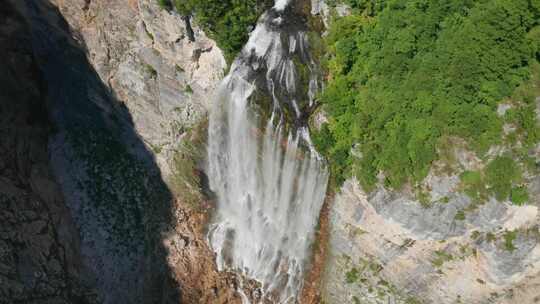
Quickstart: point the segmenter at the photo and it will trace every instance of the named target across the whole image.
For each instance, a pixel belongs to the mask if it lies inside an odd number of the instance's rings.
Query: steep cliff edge
[[[153,1],[130,2],[134,7],[106,1],[57,2],[64,10],[65,16],[50,2],[21,1],[13,2],[28,25],[28,33],[20,37],[39,74],[39,93],[47,105],[42,112],[51,120],[42,126],[53,131],[48,138],[45,133],[33,132],[43,149],[27,156],[48,162],[58,187],[51,183],[35,189],[63,197],[64,204],[57,200],[67,218],[72,218],[70,229],[62,228],[62,238],[70,238],[68,248],[73,248],[60,263],[74,273],[75,280],[65,274],[64,282],[57,283],[55,278],[24,265],[24,278],[13,277],[17,270],[9,270],[13,285],[7,285],[6,292],[35,298],[35,303],[46,303],[50,299],[39,297],[42,293],[29,293],[28,288],[53,286],[50,296],[81,294],[75,288],[79,276],[88,287],[89,299],[101,303],[236,303],[241,300],[236,292],[236,280],[228,274],[218,274],[211,252],[206,244],[203,231],[208,205],[202,198],[199,167],[200,147],[204,140],[204,119],[213,89],[223,72],[225,65],[221,52],[195,27],[196,42],[191,43],[185,36],[184,23],[179,16],[160,10]],[[47,176],[41,168],[19,175],[20,183],[45,183]],[[8,134],[19,140],[26,126],[15,124]],[[31,220],[50,216],[41,208],[37,214],[28,213]],[[7,253],[31,255],[21,246]],[[9,24],[5,27],[10,39],[17,35]],[[33,78],[23,75],[17,81],[30,84]],[[77,32],[79,23],[96,26]],[[14,213],[22,212],[24,205],[10,206]],[[9,156],[9,152],[2,163],[9,174]],[[32,231],[20,234],[19,238],[34,238]],[[33,93],[22,89],[7,97]],[[50,229],[67,226],[52,215],[59,224]],[[7,62],[14,65],[27,63],[27,57],[20,62]],[[29,108],[33,113],[41,108],[32,104]],[[75,298],[66,301],[80,303],[83,299]],[[8,79],[8,88],[17,87]],[[24,152],[24,146],[19,145],[16,151]],[[20,158],[24,166],[28,166],[22,154]],[[27,289],[17,285],[30,284]],[[99,18],[99,22],[92,23],[93,18]],[[8,209],[5,217],[12,217]],[[40,226],[40,233],[48,232]],[[53,253],[45,257],[52,259]]]
[[[180,15],[160,8],[157,1],[149,0],[113,1],[89,0],[52,0],[69,24],[77,39],[85,46],[89,60],[102,80],[116,97],[131,113],[136,130],[153,153],[164,176],[169,178],[173,171],[173,158],[186,132],[204,118],[211,104],[214,92],[227,66],[221,50],[216,45],[197,25],[193,26],[193,40],[191,42],[186,24]]]
[[[80,240],[71,215],[65,204],[64,197],[51,171],[48,153],[48,140],[54,131],[54,127],[49,118],[46,101],[46,86],[36,61],[31,43],[31,34],[27,23],[8,1],[0,1],[0,55],[3,59],[0,64],[0,223],[0,303],[92,303],[96,293],[84,283],[84,279],[81,275],[82,264],[79,247]]]
[[[341,303],[357,299],[363,303],[385,303],[390,300],[399,303],[534,303],[538,296],[537,291],[540,267],[538,220],[539,176],[530,182],[535,200],[529,205],[520,207],[512,206],[507,202],[490,201],[478,208],[467,211],[462,219],[459,214],[461,210],[472,205],[470,198],[460,192],[452,177],[443,176],[432,179],[434,191],[442,193],[449,198],[447,202],[440,202],[427,209],[410,194],[380,189],[368,195],[361,188],[355,180],[347,181],[333,204],[330,219],[330,257],[327,264],[325,295],[328,303]]]
[[[538,64],[533,52],[529,53],[530,72],[520,87],[512,87],[511,96],[499,97],[491,108],[494,118],[477,124],[482,128],[499,119],[503,121],[498,143],[493,145],[483,153],[477,153],[471,140],[450,136],[446,145],[437,146],[436,154],[443,157],[429,162],[429,169],[420,181],[407,183],[404,187],[396,187],[386,178],[390,175],[379,167],[375,171],[376,185],[367,191],[358,180],[364,172],[347,162],[348,168],[355,168],[337,192],[335,201],[330,205],[328,257],[323,280],[323,299],[325,303],[537,303],[540,299],[540,218],[538,210],[540,206],[540,144],[535,134],[540,122]],[[385,1],[342,1],[356,6],[351,9],[345,5],[334,7],[321,1],[314,1],[327,16],[327,24],[339,24],[334,28],[344,33],[352,26],[354,34],[389,20],[397,20],[405,34],[379,36],[384,42],[374,54],[397,69],[398,64],[408,60],[404,57],[391,62],[392,54],[401,54],[389,37],[402,38],[416,27],[406,22],[406,8],[423,7],[408,1],[396,2],[396,6],[386,6]],[[363,43],[368,44],[370,38],[339,41],[341,64],[355,56],[367,60],[359,55]],[[353,87],[368,87],[365,83],[377,70],[377,64],[363,71],[360,63],[349,69],[360,74],[369,71],[363,82],[351,73]],[[355,161],[365,159],[360,143],[368,135],[351,140],[353,148],[347,151]],[[495,184],[485,185],[485,179],[505,180],[507,191],[503,196],[497,193]],[[343,116],[353,117],[352,121],[365,119],[365,112],[357,113],[348,108],[342,110]],[[383,20],[377,20],[374,11],[383,7],[392,12]],[[525,113],[516,120],[505,114],[511,108]],[[416,84],[432,84],[433,79],[413,79],[404,82]],[[391,106],[381,103],[372,108],[378,113],[385,113]],[[447,101],[428,91],[434,105],[443,104]],[[351,94],[342,94],[359,104],[360,93],[356,91]],[[388,142],[393,139],[388,134],[378,133],[377,141]],[[389,93],[377,101],[391,101],[391,85],[383,88]],[[454,63],[452,67],[469,77],[466,68]],[[350,24],[338,17],[351,12]],[[483,28],[466,34],[468,38],[487,30]],[[398,151],[382,150],[391,158],[398,155]],[[420,16],[421,24],[427,19],[420,9],[415,16]],[[512,7],[513,2],[491,2],[508,7]],[[491,12],[481,17],[486,19],[496,15]],[[392,129],[391,123],[386,123],[384,130]],[[375,99],[374,86],[369,97]],[[404,156],[414,159],[414,152]],[[504,163],[517,165],[495,167]],[[526,119],[529,129],[522,128]],[[342,106],[347,103],[346,97],[341,100]],[[334,126],[337,133],[344,130]],[[421,130],[424,124],[412,129]],[[414,146],[405,142],[402,147]],[[485,19],[477,18],[478,25]],[[539,30],[532,28],[529,35]],[[404,138],[405,134],[399,133],[398,138]],[[367,25],[355,28],[353,24]],[[406,128],[402,125],[397,129],[401,131]],[[379,163],[371,159],[370,165]],[[533,23],[538,26],[538,16]],[[406,94],[402,89],[397,95]],[[420,143],[428,145],[424,138]],[[373,127],[366,123],[363,128]],[[379,75],[373,78],[385,79]],[[345,85],[339,89],[348,90]]]
[[[104,0],[60,0],[40,1],[13,1],[24,17],[3,2],[0,8],[0,54],[9,59],[0,63],[0,205],[0,254],[0,301],[31,303],[157,303],[241,303],[236,275],[218,272],[205,230],[213,203],[203,193],[207,181],[201,170],[206,140],[206,114],[227,64],[216,44],[195,25],[192,38],[180,15],[161,9],[155,0],[108,1]],[[478,203],[459,177],[465,171],[483,170],[488,161],[508,151],[500,147],[491,151],[486,160],[477,158],[460,139],[455,139],[445,152],[455,160],[455,168],[448,174],[443,163],[436,163],[420,186],[428,198],[419,199],[417,189],[390,190],[380,185],[367,194],[355,178],[349,178],[323,210],[314,267],[309,274],[302,297],[308,303],[325,303],[479,303],[537,303],[540,298],[540,212],[540,176],[532,170],[526,171],[519,185],[529,191],[526,206],[490,197]],[[323,1],[311,0],[311,11],[329,25],[335,18],[351,11],[346,5],[330,6]],[[540,145],[527,152],[537,169],[540,161]],[[257,298],[259,290],[246,287],[247,296]],[[324,112],[317,112],[318,126],[326,119]],[[536,99],[536,117],[540,121],[540,99]]]

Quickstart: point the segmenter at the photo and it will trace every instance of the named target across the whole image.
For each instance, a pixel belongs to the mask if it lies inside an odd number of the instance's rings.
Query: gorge
[[[540,40],[540,3],[536,0],[274,0],[0,0],[0,304],[134,303],[239,304],[533,304],[540,301]]]

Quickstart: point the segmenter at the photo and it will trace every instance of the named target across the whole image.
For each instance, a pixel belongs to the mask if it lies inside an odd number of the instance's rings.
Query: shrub
[[[156,78],[158,74],[154,67],[148,64],[146,64],[145,63],[144,68],[146,72],[146,73],[150,74],[150,77],[155,79]]]
[[[158,5],[161,6],[159,7],[163,9],[170,10],[172,7],[171,2],[168,0],[158,0]]]
[[[506,231],[503,236],[504,240],[504,248],[509,251],[511,252],[515,250],[516,248],[513,243],[513,242],[517,237],[517,232],[515,231]]]
[[[446,262],[452,261],[454,258],[452,255],[442,250],[438,250],[434,252],[435,257],[432,261],[432,265],[435,267],[440,267]]]
[[[529,199],[529,197],[527,189],[525,186],[520,186],[518,187],[514,187],[511,191],[511,196],[510,198],[513,204],[520,206],[526,203]]]
[[[505,156],[498,157],[489,163],[486,169],[486,181],[490,191],[493,193],[498,200],[504,200],[508,199],[511,193],[513,183],[515,183],[521,180],[521,172],[514,160],[512,158]]]
[[[465,220],[466,216],[465,215],[465,211],[463,210],[461,210],[457,212],[455,216],[455,220],[461,221]]]
[[[351,284],[357,281],[358,280],[358,276],[359,274],[358,269],[354,268],[351,269],[351,270],[346,273],[346,282],[350,284]]]

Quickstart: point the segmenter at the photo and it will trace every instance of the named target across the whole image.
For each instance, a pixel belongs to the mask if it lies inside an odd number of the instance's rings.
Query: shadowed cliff
[[[3,61],[0,106],[4,118],[1,123],[12,128],[2,128],[2,153],[0,171],[0,195],[3,204],[0,210],[1,219],[13,218],[13,223],[2,230],[2,246],[9,249],[0,262],[12,266],[8,271],[0,270],[0,278],[14,283],[0,290],[0,295],[9,302],[48,303],[53,300],[65,303],[95,302],[116,303],[180,303],[180,297],[166,260],[166,250],[162,244],[162,237],[170,230],[172,196],[162,179],[152,154],[147,149],[135,130],[129,113],[102,82],[87,60],[83,47],[73,37],[66,22],[54,7],[46,1],[13,1],[13,5],[22,17],[12,9],[11,2],[1,0],[2,23],[13,22],[3,27],[1,50],[7,60]],[[30,229],[24,208],[31,209],[38,217],[50,217],[45,228]],[[50,240],[31,238],[34,234],[50,236]],[[22,62],[28,62],[27,73],[20,72]],[[9,203],[15,199],[26,200],[30,206],[19,203]],[[32,196],[37,196],[40,208],[33,206]],[[20,153],[24,145],[32,147],[31,152]],[[58,283],[52,282],[53,274],[58,277]],[[9,30],[14,24],[18,27],[17,31]],[[49,262],[54,256],[58,256],[55,262]],[[46,263],[60,263],[58,267]]]

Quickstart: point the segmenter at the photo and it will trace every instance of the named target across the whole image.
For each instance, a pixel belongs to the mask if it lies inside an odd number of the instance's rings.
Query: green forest
[[[472,181],[472,186],[481,187],[501,200],[513,196],[518,204],[526,200],[526,193],[518,185],[523,171],[538,166],[527,157],[527,151],[540,141],[540,131],[535,112],[536,97],[540,95],[540,0],[344,0],[352,9],[350,16],[334,17],[325,41],[327,55],[321,59],[327,72],[327,86],[319,98],[330,120],[314,135],[315,145],[328,157],[335,180],[339,185],[346,177],[355,175],[368,192],[377,184],[379,171],[384,173],[384,186],[397,190],[407,183],[415,185],[426,177],[433,162],[442,158],[449,138],[460,138],[466,141],[468,148],[482,159],[493,145],[508,146],[507,154],[491,160],[484,172],[466,173],[462,182]],[[498,105],[503,102],[511,105],[504,115],[497,114]],[[504,124],[513,124],[515,130],[503,136]]]
[[[525,170],[539,170],[527,152],[540,141],[540,130],[536,115],[536,97],[540,95],[540,0],[329,0],[330,7],[342,2],[351,8],[350,15],[339,17],[334,9],[328,31],[324,37],[320,60],[326,75],[326,86],[319,98],[330,121],[313,134],[314,144],[329,160],[335,186],[355,175],[368,192],[379,182],[379,172],[384,173],[384,186],[398,190],[406,184],[416,185],[426,177],[435,160],[452,161],[446,154],[456,137],[466,141],[467,148],[489,163],[482,172],[465,172],[461,175],[464,188],[477,199],[484,199],[491,194],[500,199],[509,199],[520,204],[527,200],[527,192],[520,185]],[[247,41],[249,32],[262,12],[273,4],[272,0],[227,0],[223,1],[157,0],[162,8],[190,16],[219,44],[228,62],[232,61]],[[504,155],[488,158],[485,153],[495,145],[507,147]],[[501,102],[510,105],[504,115],[498,115],[497,110]],[[505,124],[513,126],[513,132],[504,135],[503,128]]]

